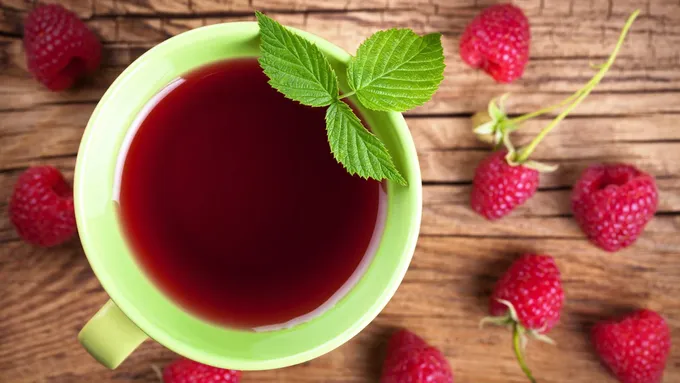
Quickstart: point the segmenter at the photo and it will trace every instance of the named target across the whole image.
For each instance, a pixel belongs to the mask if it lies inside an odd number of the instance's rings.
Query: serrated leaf
[[[340,101],[336,101],[328,107],[326,115],[326,123],[329,143],[333,154],[336,160],[343,165],[350,174],[356,174],[363,178],[371,178],[377,180],[388,179],[403,185],[408,184],[396,168],[387,150],[381,141],[364,127],[359,119],[348,105]]]
[[[256,12],[260,33],[260,43],[261,53],[259,62],[265,73],[270,78],[269,84],[287,97],[308,106],[326,106],[338,99],[338,82],[337,77],[323,53],[312,43],[292,32],[274,20],[259,12]]]
[[[370,109],[382,111],[397,111],[402,112],[423,104],[431,99],[441,83],[445,66],[440,34],[429,34],[421,37],[409,29],[391,29],[377,32],[362,43],[348,67],[348,81],[350,86],[356,93],[361,103]]]

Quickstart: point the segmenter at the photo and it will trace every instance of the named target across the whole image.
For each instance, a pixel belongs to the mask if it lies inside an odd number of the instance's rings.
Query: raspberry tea
[[[309,108],[287,99],[268,85],[267,79],[255,59],[239,59],[210,64],[175,80],[148,103],[130,131],[119,160],[119,199],[121,216],[127,238],[140,265],[164,293],[188,311],[208,320],[232,327],[266,329],[289,326],[317,315],[346,293],[358,279],[370,260],[380,238],[386,198],[380,183],[349,175],[330,153],[325,129],[324,108]]]

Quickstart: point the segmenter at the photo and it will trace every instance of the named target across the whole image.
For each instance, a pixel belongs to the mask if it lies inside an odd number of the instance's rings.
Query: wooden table
[[[457,41],[466,23],[491,0],[68,0],[61,2],[79,14],[102,39],[106,51],[103,66],[97,75],[78,89],[60,93],[47,92],[27,73],[21,40],[21,21],[33,1],[0,0],[0,382],[158,382],[151,365],[163,366],[176,355],[149,340],[115,372],[101,367],[77,344],[76,335],[83,324],[107,300],[77,241],[46,251],[21,242],[7,220],[7,201],[17,175],[30,165],[55,164],[71,179],[80,136],[94,106],[115,77],[139,55],[172,35],[207,24],[253,19],[252,9],[267,10],[280,21],[320,35],[352,52],[373,31],[393,26],[410,27],[420,33],[441,31],[447,57],[446,80],[432,102],[406,115],[419,152],[424,182],[424,215],[418,249],[404,283],[381,315],[357,337],[334,352],[302,365],[275,371],[246,373],[244,382],[377,382],[387,336],[396,327],[407,326],[444,351],[454,369],[457,383],[525,382],[510,349],[510,334],[502,328],[477,329],[478,320],[486,314],[488,295],[495,280],[518,253],[539,252],[555,256],[563,273],[567,302],[560,325],[552,333],[557,347],[532,342],[528,349],[528,360],[540,382],[614,382],[597,361],[588,341],[587,330],[598,319],[638,307],[657,309],[667,317],[676,343],[680,343],[680,57],[680,3],[676,0],[571,0],[517,0],[532,22],[531,60],[522,79],[510,85],[497,85],[487,76],[466,67],[458,57]],[[588,63],[604,61],[614,45],[624,20],[636,6],[643,10],[606,81],[539,147],[536,158],[560,164],[559,171],[543,176],[539,193],[511,216],[490,224],[471,212],[468,199],[474,166],[488,151],[471,133],[469,117],[496,96],[510,91],[509,112],[527,112],[562,99],[585,83],[594,74]],[[597,161],[628,161],[657,176],[661,197],[659,212],[635,246],[614,255],[603,252],[588,244],[570,216],[568,192],[583,167]],[[667,369],[665,382],[680,382],[680,348],[674,347]],[[529,123],[519,137],[526,140],[546,123],[546,119]]]

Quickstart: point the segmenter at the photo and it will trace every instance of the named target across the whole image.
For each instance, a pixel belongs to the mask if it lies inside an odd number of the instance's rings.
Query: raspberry
[[[553,258],[547,255],[525,254],[513,263],[498,281],[491,296],[489,310],[492,316],[483,319],[482,324],[491,323],[512,328],[513,332],[513,347],[520,366],[531,382],[536,382],[526,364],[523,353],[524,346],[528,340],[527,336],[550,343],[553,342],[545,334],[553,328],[559,320],[564,303],[564,294],[560,272]]]
[[[539,171],[521,165],[513,166],[506,161],[507,150],[501,150],[493,153],[481,161],[475,172],[471,197],[471,205],[473,210],[490,220],[498,219],[510,213],[513,209],[522,204],[536,193],[539,181]]]
[[[481,68],[498,82],[503,83],[508,83],[522,76],[524,69],[529,58],[530,34],[529,22],[521,9],[511,4],[497,4],[485,9],[468,24],[460,40],[460,54],[462,59],[473,68]]]
[[[537,331],[541,333],[547,333],[556,325],[559,320],[564,298],[560,272],[553,258],[546,255],[525,254],[517,260],[513,264],[499,280],[495,287],[490,300],[490,313],[494,316],[502,316],[507,314],[509,308],[498,300],[504,300],[512,304],[517,314],[519,322],[525,329]]]
[[[428,344],[421,338],[407,330],[403,329],[395,333],[389,340],[386,358],[384,362],[380,383],[430,382],[435,383],[454,383],[453,374],[447,360],[441,352]]]
[[[607,251],[613,252],[626,247],[634,243],[655,213],[658,205],[658,191],[654,178],[631,165],[621,164],[610,164],[608,165],[594,165],[586,169],[574,187],[571,199],[572,210],[575,218],[582,230],[595,245]]]
[[[24,44],[28,68],[35,77],[50,90],[57,91],[71,87],[77,78],[95,71],[99,66],[101,59],[101,45],[97,38],[77,16],[60,5],[52,4],[37,7],[26,18],[24,26]]]
[[[668,325],[663,317],[654,311],[645,309],[636,311],[617,319],[611,319],[597,323],[591,331],[591,339],[597,353],[603,362],[617,378],[621,383],[658,383],[662,381],[665,367],[671,348],[671,333]]]
[[[206,365],[184,358],[180,358],[167,366],[163,372],[163,383],[239,383],[241,376],[241,371],[223,369]]]
[[[74,213],[72,190],[58,170],[50,166],[31,167],[20,175],[15,185],[9,206],[9,213],[10,219],[20,237],[26,241],[41,246],[47,247],[60,244],[71,238],[76,233],[76,223]]]

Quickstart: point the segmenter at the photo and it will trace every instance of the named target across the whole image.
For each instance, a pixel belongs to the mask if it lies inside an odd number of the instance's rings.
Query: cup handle
[[[109,300],[88,322],[79,333],[78,340],[87,351],[101,364],[111,369],[118,367],[148,336],[127,317],[112,300]]]

